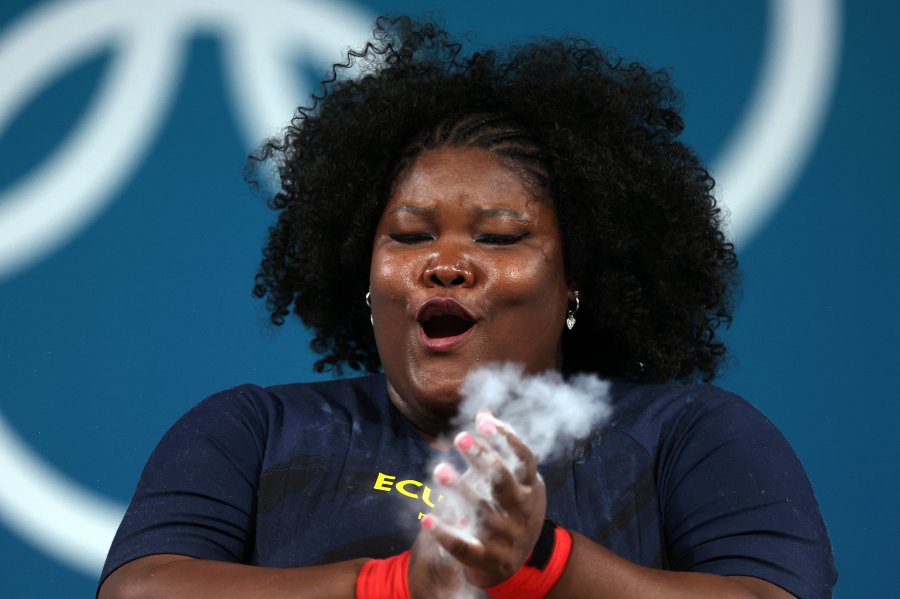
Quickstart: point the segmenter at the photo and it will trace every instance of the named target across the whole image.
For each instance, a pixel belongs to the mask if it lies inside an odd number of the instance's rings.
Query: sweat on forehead
[[[442,147],[476,147],[493,153],[509,168],[518,174],[528,183],[538,188],[547,188],[551,175],[548,155],[530,131],[511,116],[497,112],[475,112],[451,116],[423,129],[405,148],[395,170],[395,180],[422,152]]]

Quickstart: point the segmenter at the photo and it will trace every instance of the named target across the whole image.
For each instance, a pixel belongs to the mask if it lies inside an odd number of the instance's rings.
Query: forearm
[[[688,598],[733,599],[787,599],[793,596],[777,586],[762,580],[748,577],[729,577],[703,573],[666,571],[637,565],[618,556],[583,536],[572,532],[573,544],[571,556],[564,573],[549,595],[550,599],[597,599],[630,597],[635,599],[664,597],[668,599]]]
[[[169,599],[173,597],[194,599],[211,598],[221,599],[240,598],[342,599],[351,599],[355,597],[356,579],[365,559],[361,559],[305,568],[268,568],[231,563],[196,559],[174,555],[155,555],[136,560],[119,568],[103,583],[98,599]]]

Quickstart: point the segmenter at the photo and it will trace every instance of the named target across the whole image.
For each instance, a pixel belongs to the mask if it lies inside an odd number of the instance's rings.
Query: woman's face
[[[475,148],[442,148],[424,152],[398,178],[376,230],[370,274],[371,300],[375,336],[392,400],[424,433],[439,433],[459,401],[458,388],[471,368],[505,360],[520,363],[531,373],[561,367],[561,337],[570,293],[565,280],[561,236],[553,202],[534,196],[520,176],[487,151]]]

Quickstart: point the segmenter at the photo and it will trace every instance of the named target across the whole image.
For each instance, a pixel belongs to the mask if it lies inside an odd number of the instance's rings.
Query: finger
[[[481,441],[495,452],[510,472],[514,472],[519,466],[521,460],[507,439],[507,437],[503,432],[513,432],[507,424],[493,416],[489,410],[484,409],[479,411],[476,417],[475,427]]]
[[[486,521],[494,514],[503,517],[520,512],[526,495],[530,494],[530,489],[522,485],[494,452],[486,447],[472,445],[467,454],[464,453],[471,466],[459,480],[453,482],[453,488],[459,490],[467,504],[479,509],[479,521]],[[464,448],[469,444],[464,440],[460,445]]]
[[[490,473],[495,465],[499,458],[490,446],[486,444],[467,431],[463,431],[456,435],[454,439],[454,446],[467,462],[470,468],[482,473]]]
[[[422,527],[429,532],[434,539],[448,553],[464,565],[473,566],[485,558],[485,548],[479,539],[464,529],[449,525],[441,519],[432,514],[428,514],[421,519]]]
[[[479,496],[492,501],[497,498],[498,492],[513,501],[519,492],[517,480],[498,453],[486,442],[481,442],[468,432],[462,432],[455,437],[454,444],[470,466],[470,470],[463,476]]]
[[[445,487],[450,486],[456,482],[460,476],[457,470],[450,464],[446,462],[440,462],[434,469],[432,475],[435,481],[440,485]]]
[[[434,538],[447,553],[468,569],[467,577],[471,583],[483,588],[497,584],[513,575],[520,564],[512,556],[508,548],[494,547],[491,551],[478,540],[460,535],[458,531],[433,515],[426,515],[422,521],[422,525]]]
[[[408,578],[411,595],[415,597],[433,596],[435,589],[458,589],[464,581],[464,575],[461,564],[456,560],[451,558],[431,534],[424,531],[418,535],[412,549],[408,573]]]
[[[504,457],[509,469],[515,473],[517,477],[523,484],[530,485],[534,484],[537,476],[537,460],[531,451],[507,423],[497,418],[487,410],[481,410],[476,417],[476,430],[486,438],[491,445],[497,448],[497,453]]]
[[[505,468],[517,482],[527,485],[534,485],[537,479],[537,461],[533,453],[518,436],[509,424],[495,417],[489,410],[483,409],[476,415],[476,430],[482,443],[474,443],[475,448],[469,454],[483,458],[479,461],[470,460],[475,467],[490,468],[495,469],[498,488],[511,491],[516,487],[501,479],[506,477],[505,472],[498,469],[487,457],[483,448],[488,447],[493,451],[492,460],[494,455],[498,457]]]
[[[460,475],[453,466],[445,462],[441,462],[435,468],[432,475],[434,479],[443,490],[444,495],[448,496],[452,495],[459,502],[473,510],[486,508],[491,499],[491,490],[490,485],[473,474],[471,469],[464,474]]]
[[[507,539],[513,538],[515,532],[506,520],[507,513],[493,497],[491,484],[471,469],[461,476],[450,464],[441,463],[434,469],[433,478],[441,488],[444,500],[437,509],[436,515],[444,522],[457,528],[464,529],[483,540],[485,535]]]

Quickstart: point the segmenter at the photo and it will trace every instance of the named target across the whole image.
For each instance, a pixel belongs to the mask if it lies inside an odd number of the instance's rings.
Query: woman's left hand
[[[477,437],[467,432],[460,433],[453,443],[471,467],[461,476],[448,463],[441,464],[435,470],[435,477],[446,493],[463,503],[470,515],[475,515],[475,523],[447,522],[441,519],[445,510],[438,509],[437,516],[430,515],[423,518],[423,525],[446,551],[464,567],[467,580],[474,586],[487,588],[503,582],[514,574],[526,560],[538,539],[545,519],[546,493],[543,481],[537,470],[537,460],[525,444],[501,422],[486,412],[481,412],[476,422]],[[461,529],[469,529],[471,534],[461,533]]]
[[[460,562],[447,558],[445,552],[432,535],[423,529],[418,536],[412,548],[409,566],[407,574],[409,591],[412,599],[430,598],[435,599],[466,596],[463,589],[466,585],[465,573]]]

